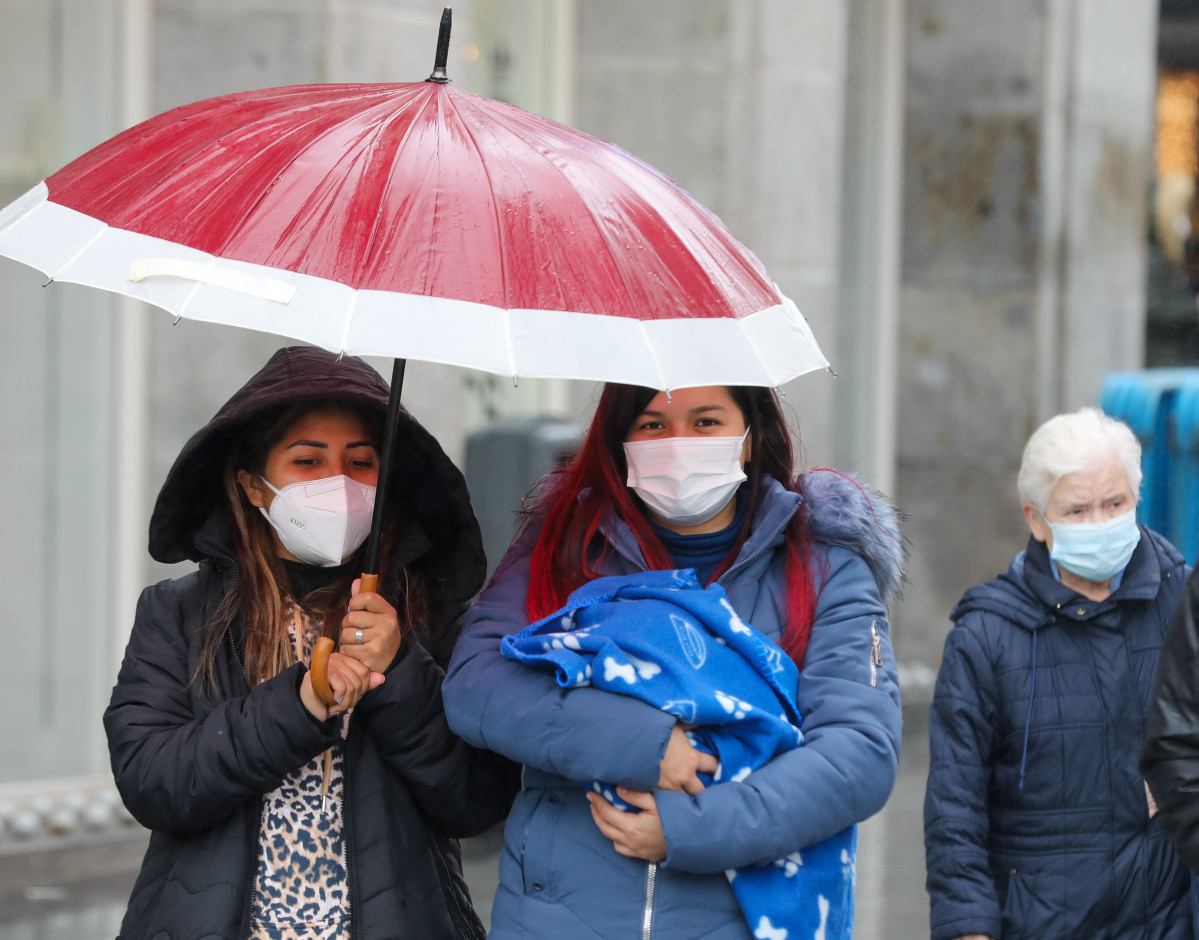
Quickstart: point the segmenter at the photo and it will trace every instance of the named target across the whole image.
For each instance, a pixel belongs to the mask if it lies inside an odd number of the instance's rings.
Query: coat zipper
[[[871,633],[871,643],[870,666],[871,686],[876,688],[878,679],[878,670],[884,665],[881,647],[881,636],[877,630],[877,618],[872,618],[870,627]]]
[[[642,571],[648,571],[649,569],[643,559],[638,559],[628,552],[624,550],[617,540],[608,533],[601,525],[600,531],[605,539],[619,555],[631,563]]]
[[[646,901],[643,916],[641,935],[641,940],[651,940],[652,934],[655,889],[658,867],[657,863],[652,862],[648,864],[646,890]]]
[[[350,796],[349,749],[348,742],[350,730],[347,726],[347,735],[343,745],[343,761],[341,807],[342,845],[342,862],[347,884],[347,894],[349,901],[349,936],[351,940],[356,935],[357,911],[356,883],[352,877],[349,860],[351,832],[350,821]]]
[[[658,868],[657,863],[648,862],[645,901],[641,931],[641,940],[652,940],[652,933],[655,889]],[[624,550],[620,544],[605,531],[601,529],[605,538],[619,555],[643,571],[649,570],[643,560],[639,560]]]
[[[716,579],[716,583],[723,584],[728,577],[738,570],[748,565],[753,561],[773,548],[775,539],[784,531],[799,508],[798,503],[780,522],[756,550],[747,557],[739,559]]]
[[[254,898],[257,896],[259,881],[258,855],[261,845],[263,803],[260,799],[253,843],[254,849],[253,857],[254,871],[250,892],[247,897],[243,917],[241,936],[250,937]]]
[[[654,902],[658,865],[650,862],[647,871],[646,894],[641,933],[641,940],[652,940]],[[717,583],[724,582],[726,578],[736,570],[749,564],[773,547],[773,542],[789,523],[799,507],[797,506],[784,517],[758,549],[747,557],[740,559],[717,579]],[[620,544],[605,531],[604,536],[617,553],[643,570],[647,570],[646,565],[625,551]],[[876,646],[880,641],[875,632],[874,642]]]
[[[246,937],[250,936],[254,900],[257,895],[259,883],[259,859],[258,854],[261,848],[262,820],[264,801],[260,799],[258,803],[258,809],[253,841],[254,851],[253,856],[254,876],[252,880],[250,892],[247,896],[243,913],[241,936]],[[245,670],[235,642],[233,636],[233,630],[226,630],[226,635],[232,655],[248,691],[250,686],[245,678]]]

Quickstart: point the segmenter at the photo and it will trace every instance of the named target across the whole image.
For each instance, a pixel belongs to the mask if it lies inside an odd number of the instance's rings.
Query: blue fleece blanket
[[[739,618],[719,585],[702,588],[690,569],[596,579],[571,594],[562,610],[501,641],[502,655],[533,667],[555,671],[559,685],[567,689],[586,686],[633,696],[696,726],[689,734],[695,746],[716,755],[720,765],[710,784],[741,780],[779,754],[802,745],[801,719],[794,699],[798,673],[794,663],[775,643]],[[767,865],[747,867],[726,873],[755,938],[762,940],[851,940],[857,827],[852,828]],[[612,786],[597,782],[587,784],[624,809]]]

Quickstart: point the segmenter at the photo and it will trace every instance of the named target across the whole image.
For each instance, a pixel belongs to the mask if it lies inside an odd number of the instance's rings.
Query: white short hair
[[[1096,407],[1085,407],[1076,411],[1058,415],[1044,422],[1030,437],[1024,450],[1017,481],[1018,493],[1022,503],[1030,503],[1043,515],[1050,494],[1061,478],[1071,473],[1090,472],[1102,464],[1113,459],[1123,468],[1135,502],[1138,498],[1142,479],[1141,458],[1142,447],[1127,424],[1107,415]]]

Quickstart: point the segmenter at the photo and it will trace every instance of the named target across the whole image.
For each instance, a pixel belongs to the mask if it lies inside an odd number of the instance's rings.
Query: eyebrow
[[[694,415],[717,411],[727,411],[728,407],[723,405],[715,404],[699,406],[689,411],[687,415]],[[665,416],[665,412],[661,412],[647,409],[640,413],[640,416],[662,417]]]
[[[328,445],[326,442],[306,439],[301,439],[295,441],[288,445],[288,449],[296,447],[310,447],[322,449],[327,449]],[[345,446],[346,449],[365,447],[374,447],[374,444],[368,440],[348,442]]]

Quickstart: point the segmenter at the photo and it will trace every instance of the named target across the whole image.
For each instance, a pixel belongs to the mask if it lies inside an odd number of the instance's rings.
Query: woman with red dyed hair
[[[478,603],[469,611],[443,686],[446,713],[453,730],[474,745],[496,751],[524,764],[523,789],[509,818],[491,922],[491,937],[559,937],[750,938],[754,935],[733,895],[726,871],[783,859],[854,825],[882,807],[894,782],[900,739],[899,695],[884,605],[902,581],[903,546],[892,507],[853,478],[827,469],[795,475],[790,434],[772,389],[714,386],[665,392],[610,384],[604,390],[584,442],[570,465],[545,479],[517,537]],[[701,584],[720,584],[738,616],[781,646],[800,668],[797,698],[805,743],[742,777],[705,786],[700,777],[717,771],[715,758],[695,748],[677,718],[636,698],[591,687],[561,689],[554,676],[501,655],[500,640],[559,610],[571,592],[597,577],[692,567]],[[612,781],[622,799],[640,812],[626,812],[578,783],[589,780]]]

